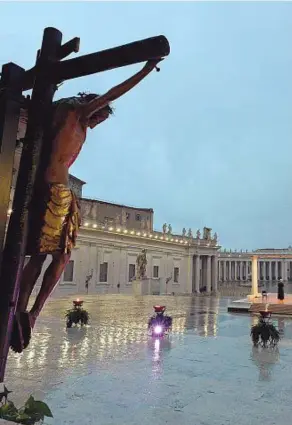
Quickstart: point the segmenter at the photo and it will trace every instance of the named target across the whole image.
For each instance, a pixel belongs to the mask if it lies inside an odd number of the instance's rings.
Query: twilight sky
[[[285,247],[292,243],[292,143],[292,3],[233,3],[141,2],[6,3],[0,2],[0,65],[12,61],[27,69],[33,65],[44,27],[55,26],[63,32],[64,42],[77,35],[81,38],[80,54],[85,54],[163,33],[170,40],[171,54],[161,65],[161,73],[154,72],[136,88],[115,103],[115,116],[89,134],[83,150],[70,172],[87,182],[84,191],[85,196],[129,205],[154,208],[155,214],[155,227],[159,230],[164,222],[171,223],[174,231],[181,232],[182,227],[202,228],[205,224],[218,232],[222,246],[228,248]],[[135,73],[142,65],[138,65],[70,81],[61,86],[56,98],[73,95],[80,91],[103,92]]]

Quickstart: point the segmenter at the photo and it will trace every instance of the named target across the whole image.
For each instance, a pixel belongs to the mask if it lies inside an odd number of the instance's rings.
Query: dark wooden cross
[[[28,209],[43,150],[43,137],[48,121],[49,113],[56,88],[59,83],[71,79],[166,56],[170,53],[169,43],[164,36],[158,36],[72,59],[62,60],[72,53],[79,50],[79,38],[75,38],[62,45],[62,33],[54,28],[45,28],[41,48],[38,52],[35,66],[27,71],[13,63],[5,64],[2,68],[0,84],[0,268],[0,383],[4,381],[5,370],[14,315],[19,292],[19,284],[23,267],[28,229]],[[21,106],[26,102],[22,92],[33,88],[28,110],[28,121],[15,192],[10,220],[6,231],[16,138]]]

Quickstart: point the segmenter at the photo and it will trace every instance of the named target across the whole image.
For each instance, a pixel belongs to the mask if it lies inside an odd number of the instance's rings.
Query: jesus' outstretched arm
[[[141,71],[140,71],[122,83],[112,88],[108,92],[101,96],[99,96],[87,103],[81,105],[81,113],[84,118],[88,119],[98,111],[106,106],[126,93],[134,87],[148,75],[157,65],[162,59],[148,61]]]

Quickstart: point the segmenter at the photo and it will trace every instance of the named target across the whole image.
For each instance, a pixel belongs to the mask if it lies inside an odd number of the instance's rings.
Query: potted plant
[[[260,345],[265,348],[265,347],[269,346],[273,347],[277,345],[280,339],[280,333],[276,328],[269,320],[271,313],[267,311],[262,311],[258,323],[251,328],[251,336],[254,346],[258,346]]]
[[[65,316],[66,318],[66,324],[67,328],[71,328],[74,323],[76,325],[79,324],[82,326],[88,324],[89,318],[89,314],[86,310],[82,308],[83,303],[84,302],[78,299],[73,301],[73,308],[67,311]]]
[[[0,399],[1,403],[4,397],[4,402],[0,406],[0,418],[5,420],[20,424],[28,425],[41,424],[45,417],[53,417],[52,413],[50,409],[47,404],[41,401],[35,400],[31,395],[25,403],[23,407],[17,408],[12,401],[8,400],[8,394],[12,391],[8,391],[4,385],[4,391],[0,395]]]

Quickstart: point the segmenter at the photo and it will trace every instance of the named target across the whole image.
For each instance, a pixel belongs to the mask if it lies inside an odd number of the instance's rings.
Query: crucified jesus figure
[[[35,323],[46,301],[57,284],[70,258],[71,252],[75,245],[78,230],[80,223],[79,206],[75,195],[69,187],[69,169],[78,156],[85,141],[88,128],[93,128],[107,119],[112,113],[111,103],[123,95],[135,86],[153,70],[162,59],[148,61],[142,70],[124,82],[110,90],[105,95],[87,94],[80,93],[77,97],[62,99],[53,104],[49,135],[45,141],[45,146],[49,145],[50,150],[46,158],[46,164],[42,164],[43,175],[35,185],[33,198],[29,211],[29,234],[26,254],[31,256],[23,271],[10,345],[14,351],[20,353],[28,346]],[[40,290],[30,311],[27,310],[30,297],[48,254],[52,256],[52,261],[45,272]]]

